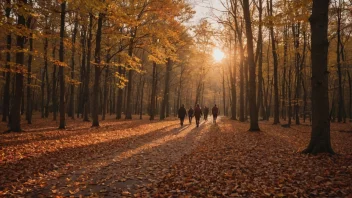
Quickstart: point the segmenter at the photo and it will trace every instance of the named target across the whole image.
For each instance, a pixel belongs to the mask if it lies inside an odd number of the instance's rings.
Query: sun
[[[216,48],[213,50],[213,58],[214,58],[216,62],[220,62],[225,56],[224,54],[220,49]]]

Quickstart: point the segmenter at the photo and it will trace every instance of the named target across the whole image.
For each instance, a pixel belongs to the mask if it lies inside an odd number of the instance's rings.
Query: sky
[[[205,18],[209,18],[208,22],[214,22],[214,20],[211,20],[212,16],[211,18],[212,13],[217,12],[213,9],[211,9],[212,7],[218,10],[223,10],[223,8],[220,2],[220,0],[190,0],[191,4],[193,5],[196,12],[195,16],[194,17],[191,21],[192,24],[197,24],[201,19]]]

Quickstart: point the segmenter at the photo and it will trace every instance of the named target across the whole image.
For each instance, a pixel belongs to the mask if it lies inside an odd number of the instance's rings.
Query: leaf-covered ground
[[[308,144],[310,136],[310,126],[303,124],[299,126],[294,125],[289,129],[266,122],[260,122],[261,132],[257,133],[247,132],[248,124],[222,118],[217,125],[203,121],[200,127],[196,128],[194,123],[180,127],[177,120],[156,121],[152,122],[145,120],[118,121],[112,118],[102,122],[100,128],[90,128],[90,123],[68,120],[68,129],[64,131],[57,130],[57,123],[47,120],[36,120],[32,126],[24,125],[24,133],[0,134],[0,197],[12,197],[25,196],[34,197],[61,196],[65,197],[70,196],[126,197],[130,196],[139,197],[261,197],[345,197],[352,196],[352,124],[332,124],[331,133],[333,148],[339,155],[332,156],[324,155],[311,156],[298,153]],[[0,124],[0,129],[4,128],[5,124]]]
[[[20,196],[24,195],[33,197],[44,196],[112,196],[131,195],[137,189],[160,181],[169,170],[170,166],[180,160],[182,156],[191,152],[209,130],[210,124],[203,122],[200,127],[196,128],[194,123],[180,127],[177,120],[158,121],[152,122],[148,120],[118,121],[112,119],[102,122],[100,128],[90,128],[90,123],[68,120],[68,129],[63,131],[57,130],[57,123],[46,120],[38,120],[32,126],[24,125],[25,132],[5,134],[0,135],[0,196]]]
[[[243,123],[227,120],[216,126],[212,126],[210,134],[201,146],[197,147],[192,153],[186,156],[176,165],[172,167],[169,174],[164,177],[163,181],[149,188],[143,189],[143,196],[164,197],[174,196],[195,197],[352,197],[352,141],[351,124],[332,124],[331,131],[333,149],[340,155],[331,156],[325,155],[312,156],[299,153],[308,145],[310,134],[310,125],[293,126],[289,129],[266,122],[260,122],[262,132],[256,133],[248,132],[248,123]]]

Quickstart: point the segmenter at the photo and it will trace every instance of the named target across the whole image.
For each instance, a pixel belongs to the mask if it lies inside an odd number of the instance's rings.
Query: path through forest
[[[169,168],[183,157],[191,152],[210,131],[212,120],[202,121],[198,129],[193,122],[190,126],[186,120],[184,127],[179,127],[179,120],[174,120],[158,122],[151,122],[147,120],[121,121],[112,121],[104,122],[100,128],[96,129],[85,126],[76,126],[66,131],[61,131],[48,127],[25,132],[20,134],[6,134],[1,139],[3,161],[0,165],[0,186],[4,186],[0,190],[8,195],[46,196],[51,195],[68,196],[72,195],[95,196],[116,196],[134,194],[136,189],[153,185],[161,180],[163,176],[168,174]],[[6,156],[13,156],[13,158],[5,157]]]
[[[47,120],[40,120],[29,127],[25,125],[26,133],[0,134],[0,197],[17,197],[21,196],[36,197],[61,196],[88,197],[178,197],[183,196],[210,197],[352,197],[351,177],[352,173],[352,143],[351,123],[331,123],[331,139],[334,150],[340,154],[333,156],[322,154],[315,156],[300,153],[308,144],[311,133],[309,123],[304,123],[286,128],[264,121],[260,122],[261,132],[248,132],[248,122],[233,121],[223,117],[217,125],[212,124],[210,120],[201,124],[199,128],[195,128],[195,123],[181,127],[175,118],[163,121],[135,120],[125,120],[117,121],[113,118],[103,121],[100,128],[91,128],[89,123],[69,120],[68,130],[58,130],[55,122]]]

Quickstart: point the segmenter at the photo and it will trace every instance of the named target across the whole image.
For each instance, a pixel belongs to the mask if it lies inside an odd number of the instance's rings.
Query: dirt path
[[[18,160],[9,159],[7,163],[0,163],[0,173],[2,181],[0,185],[0,194],[16,196],[20,195],[37,196],[117,196],[134,194],[138,193],[137,189],[154,184],[160,181],[164,175],[168,174],[169,168],[183,157],[191,152],[209,133],[211,121],[202,121],[198,129],[193,122],[180,127],[178,121],[168,121],[148,123],[148,121],[134,121],[127,123],[106,123],[99,129],[90,129],[87,133],[87,128],[80,130],[71,129],[71,134],[65,133],[61,136],[47,136],[55,132],[33,131],[13,140],[5,137],[4,147],[0,150],[3,154],[13,149],[17,149],[23,152],[29,152],[28,148],[33,149],[34,145],[42,149],[35,154]],[[74,144],[80,141],[80,145]],[[15,171],[19,175],[13,175]],[[31,136],[34,132],[35,137]]]

